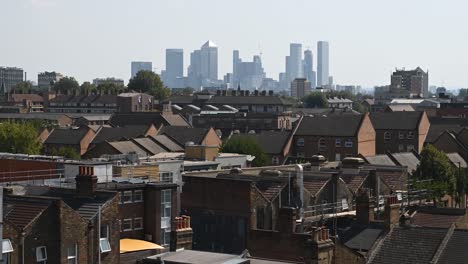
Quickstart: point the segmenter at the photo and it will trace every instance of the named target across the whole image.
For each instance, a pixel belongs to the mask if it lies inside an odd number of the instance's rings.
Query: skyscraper
[[[233,50],[233,86],[235,87],[239,86],[243,89],[252,89],[259,88],[262,84],[265,74],[262,64],[260,56],[255,55],[252,62],[244,62],[240,59],[238,50]]]
[[[324,41],[319,41],[317,47],[317,86],[323,86],[328,85],[329,77],[329,46],[328,42]]]
[[[217,46],[213,42],[209,40],[201,47],[201,74],[202,78],[210,80],[218,80],[218,50]]]
[[[304,76],[310,83],[312,88],[315,88],[316,86],[316,73],[313,69],[313,55],[311,50],[308,49],[304,51],[304,58],[303,62]]]
[[[311,92],[311,85],[309,81],[308,82],[306,78],[297,78],[293,80],[291,84],[291,96],[300,99],[302,98]]]
[[[295,79],[296,78],[303,78],[304,76],[303,72],[302,57],[302,44],[296,43],[291,43],[290,46],[290,53],[288,61],[288,67],[286,71],[289,76],[289,80],[291,81]]]
[[[143,70],[148,71],[152,71],[152,62],[151,62],[134,61],[132,62],[131,63],[131,78],[135,77],[138,72]]]
[[[179,78],[183,77],[183,49],[166,49],[166,68],[165,72],[164,81],[167,86],[171,88],[180,88],[182,87],[177,87],[177,78]]]
[[[10,92],[12,88],[23,81],[23,73],[24,75],[23,69],[14,67],[0,67],[0,93],[4,94]]]

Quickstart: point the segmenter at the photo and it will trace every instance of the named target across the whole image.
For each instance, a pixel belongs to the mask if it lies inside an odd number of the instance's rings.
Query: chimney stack
[[[313,155],[311,158],[310,162],[311,164],[311,170],[314,171],[320,171],[321,166],[326,163],[327,163],[327,159],[322,155]]]
[[[384,212],[384,220],[385,226],[388,230],[389,229],[393,228],[395,225],[399,224],[400,216],[400,205],[398,201],[396,196],[386,197]]]
[[[94,167],[86,166],[79,166],[79,173],[76,177],[76,195],[79,197],[86,197],[90,198],[94,197],[97,187],[97,178],[94,174]]]
[[[172,225],[170,247],[170,251],[176,251],[179,249],[188,249],[188,250],[192,249],[193,233],[190,223],[190,216],[183,215],[179,217],[175,217]]]
[[[357,222],[360,224],[368,225],[370,222],[374,220],[374,203],[369,196],[368,192],[366,191],[362,191],[360,192],[359,192],[356,198],[356,214]]]

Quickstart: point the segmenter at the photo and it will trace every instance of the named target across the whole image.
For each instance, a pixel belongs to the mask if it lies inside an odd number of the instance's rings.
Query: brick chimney
[[[359,192],[356,198],[356,218],[358,223],[361,224],[368,225],[370,222],[374,220],[374,203],[369,196],[368,192],[366,191],[362,191],[360,192]]]
[[[390,229],[399,224],[400,214],[400,204],[398,201],[396,196],[392,196],[386,198],[384,210],[384,221],[386,228]]]
[[[284,233],[291,234],[295,232],[296,218],[296,212],[294,208],[290,207],[282,207],[284,208],[280,208],[278,218],[278,231],[282,233]]]
[[[86,166],[79,166],[79,173],[76,177],[76,195],[79,197],[90,197],[90,198],[94,197],[97,187],[97,178],[94,174],[94,167]]]
[[[193,237],[193,232],[190,223],[190,216],[183,215],[179,217],[175,217],[172,225],[170,247],[170,251],[175,251],[179,249],[188,249],[188,250],[192,249]]]

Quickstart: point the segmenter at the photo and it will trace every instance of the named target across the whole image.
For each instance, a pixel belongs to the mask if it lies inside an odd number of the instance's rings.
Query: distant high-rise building
[[[57,82],[64,77],[63,76],[63,75],[59,73],[55,72],[43,72],[38,74],[38,88],[42,90],[43,89],[48,89],[50,88]]]
[[[188,68],[188,85],[194,88],[198,88],[203,85],[204,86],[214,83],[218,83],[218,49],[216,45],[211,41],[207,41],[201,48],[200,50],[194,50],[191,54],[190,64]]]
[[[303,78],[304,76],[303,70],[302,55],[302,44],[296,43],[291,43],[290,46],[290,53],[287,65],[286,74],[287,72],[290,81],[294,80],[296,78]]]
[[[303,64],[304,78],[305,78],[311,83],[311,87],[314,88],[316,87],[316,74],[314,70],[313,69],[313,55],[311,50],[308,49],[304,51],[304,57]]]
[[[164,78],[165,85],[171,88],[183,88],[181,87],[176,87],[177,85],[177,79],[183,77],[183,49],[166,49],[166,68]]]
[[[148,71],[152,71],[152,62],[147,62],[137,61],[133,61],[135,62],[131,62],[131,78],[135,77],[139,71],[143,71],[141,70]]]
[[[329,85],[329,46],[328,42],[324,41],[319,41],[317,47],[317,86],[325,86]]]
[[[235,87],[239,86],[243,89],[255,89],[260,87],[265,76],[265,73],[262,64],[260,56],[257,55],[253,57],[253,62],[243,62],[239,57],[239,51],[235,50],[233,52],[233,86]]]
[[[23,81],[23,73],[24,75],[23,69],[14,67],[0,67],[0,93],[6,93],[10,92],[12,88]]]
[[[398,70],[398,69],[391,75],[390,93],[395,97],[428,97],[428,72],[424,72],[420,67],[415,68],[417,69],[407,71],[406,69]]]
[[[302,98],[311,92],[311,83],[305,78],[297,78],[293,80],[291,84],[291,96],[297,98]]]
[[[114,84],[120,86],[124,86],[124,80],[112,77],[108,78],[97,78],[93,79],[93,85],[97,86],[105,84]]]

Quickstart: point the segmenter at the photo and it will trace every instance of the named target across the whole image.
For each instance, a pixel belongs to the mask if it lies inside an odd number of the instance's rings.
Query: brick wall
[[[56,174],[59,167],[59,164],[55,162],[43,161],[28,160],[10,159],[0,159],[0,182],[18,181],[39,180],[48,179],[53,178],[48,174]],[[26,171],[43,171],[33,173]],[[55,178],[59,178],[59,174],[52,177]],[[10,171],[15,173],[9,173]],[[24,171],[26,172],[19,172]]]
[[[78,263],[89,263],[89,258],[90,246],[94,244],[89,240],[87,230],[88,232],[88,222],[83,219],[79,214],[67,205],[62,201],[58,201],[60,225],[59,224],[60,234],[60,263],[68,263],[67,261],[68,247],[72,247],[76,244],[78,251]],[[53,227],[57,228],[58,226]]]
[[[357,152],[356,154],[361,154],[365,156],[371,156],[375,155],[376,147],[376,136],[374,128],[368,114],[365,114],[362,121],[361,125],[358,131],[357,139],[358,143]]]
[[[206,133],[204,140],[203,138],[202,144],[210,146],[220,146],[222,143],[221,139],[218,136],[213,128],[210,128],[210,129],[207,134]]]

